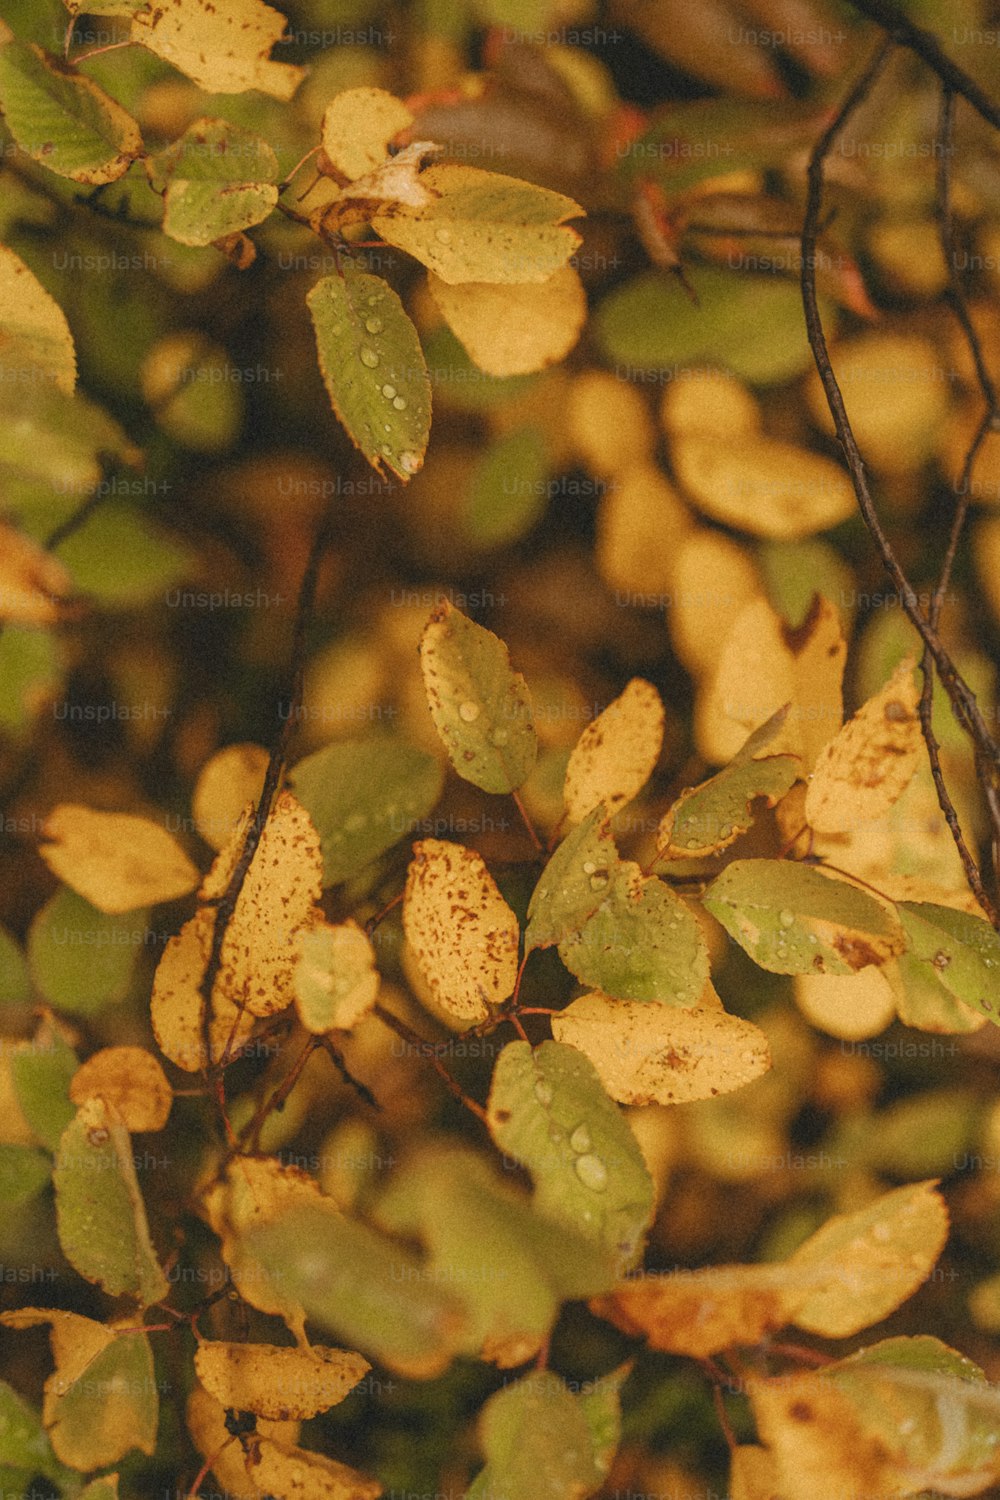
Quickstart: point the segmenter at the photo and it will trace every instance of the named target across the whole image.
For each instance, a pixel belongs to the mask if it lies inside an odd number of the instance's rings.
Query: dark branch
[[[853,7],[885,29],[892,40],[914,51],[950,90],[963,97],[994,127],[1000,129],[1000,108],[969,74],[959,67],[945,52],[934,34],[914,24],[892,0],[851,0]]]

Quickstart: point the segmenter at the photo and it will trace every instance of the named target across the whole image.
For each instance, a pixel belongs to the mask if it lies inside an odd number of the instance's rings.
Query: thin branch
[[[377,1002],[372,1011],[386,1025],[393,1030],[417,1052],[428,1059],[451,1094],[482,1121],[486,1121],[486,1111],[479,1103],[466,1094],[440,1061],[435,1044],[424,1039],[405,1022]]]
[[[937,37],[931,32],[914,24],[892,0],[851,0],[853,7],[888,31],[890,40],[908,48],[919,56],[947,87],[967,100],[981,116],[996,128],[1000,130],[1000,108],[980,86],[944,52]]]

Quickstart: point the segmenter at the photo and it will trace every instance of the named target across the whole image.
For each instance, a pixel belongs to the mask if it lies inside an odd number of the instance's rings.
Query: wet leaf
[[[286,18],[261,0],[228,0],[224,8],[208,0],[170,0],[170,4],[144,8],[133,14],[130,38],[184,73],[208,93],[235,94],[254,89],[285,101],[293,95],[306,70],[269,59],[270,48],[283,36]]]
[[[581,1500],[599,1487],[602,1477],[585,1417],[579,1403],[557,1375],[547,1371],[537,1371],[491,1395],[480,1415],[479,1428],[486,1464],[468,1491],[468,1500],[482,1500],[501,1493],[505,1500]]]
[[[93,81],[61,63],[33,44],[13,40],[0,47],[0,106],[8,128],[23,152],[61,176],[93,186],[111,183],[123,175],[142,150],[142,139],[137,122]],[[63,388],[72,391],[72,383]]]
[[[195,1371],[203,1386],[225,1407],[249,1411],[274,1420],[309,1419],[341,1402],[370,1369],[368,1362],[358,1354],[339,1349],[315,1345],[306,1350],[269,1345],[204,1340],[194,1355]]]
[[[203,246],[262,222],[273,210],[278,200],[278,161],[271,147],[260,137],[227,121],[204,117],[193,122],[179,139],[152,158],[150,169],[157,179],[165,180],[163,232],[184,245]]]
[[[54,874],[98,910],[110,915],[119,915],[178,898],[190,892],[198,884],[199,872],[168,831],[147,819],[123,813],[109,813],[77,804],[63,803],[53,809],[43,826],[40,854]]]
[[[610,884],[622,865],[609,827],[606,809],[599,805],[567,834],[548,861],[530,900],[524,951],[553,946],[581,929],[605,899]]]
[[[953,908],[926,902],[904,902],[899,903],[899,914],[908,941],[909,951],[906,956],[932,977],[954,998],[982,1013],[997,1024],[1000,1003],[994,998],[1000,969],[1000,937],[986,919]]]

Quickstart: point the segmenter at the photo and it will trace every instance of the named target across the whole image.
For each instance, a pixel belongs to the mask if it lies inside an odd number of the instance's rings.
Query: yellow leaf
[[[721,370],[687,370],[681,372],[665,388],[660,407],[661,422],[668,437],[676,438],[688,434],[700,434],[731,442],[760,432],[762,420],[760,406],[752,392],[731,373]]]
[[[611,374],[601,371],[589,371],[574,379],[569,396],[567,420],[572,445],[583,466],[598,475],[618,475],[637,463],[652,460],[655,441],[654,427],[646,402],[638,391]]]
[[[654,1273],[620,1284],[613,1292],[590,1301],[591,1310],[631,1335],[646,1335],[651,1348],[703,1359],[729,1347],[758,1344],[767,1333],[787,1323],[787,1272],[784,1265],[777,1265],[719,1266],[701,1270]]]
[[[563,359],[577,342],[587,311],[586,297],[580,277],[574,267],[562,266],[543,282],[501,287],[488,281],[451,284],[430,273],[428,285],[435,303],[475,364],[486,373],[500,378],[536,372]]]
[[[45,840],[38,850],[51,872],[104,913],[117,914],[176,899],[190,892],[198,882],[198,871],[170,834],[162,827],[145,818],[122,813],[110,813],[75,804],[60,804],[48,815],[41,834]]]
[[[306,811],[290,792],[284,791],[275,799],[241,890],[223,942],[219,984],[229,1001],[257,1016],[266,1016],[286,1008],[294,999],[294,973],[303,929],[312,925],[322,886],[322,862],[320,839]],[[203,902],[222,895],[240,858],[251,815],[248,811],[203,881],[200,896]]]
[[[137,1046],[117,1046],[103,1049],[93,1054],[73,1075],[69,1091],[70,1100],[78,1105],[93,1096],[100,1096],[117,1111],[129,1132],[157,1131],[164,1127],[169,1116],[173,1098],[173,1091],[158,1061],[148,1050]]]
[[[373,210],[380,202],[389,205],[384,211],[390,213],[397,210],[429,208],[435,201],[435,194],[426,186],[422,170],[428,157],[440,152],[441,148],[432,142],[416,141],[405,147],[331,197],[329,193],[317,194],[320,203],[308,215],[315,233],[335,231],[343,226],[369,220]],[[314,196],[311,190],[307,197]]]
[[[64,616],[66,598],[73,593],[73,578],[57,558],[13,527],[0,522],[0,622],[37,627],[59,623]],[[0,327],[0,350],[4,343],[2,327]],[[0,364],[0,379],[3,372]]]
[[[373,1007],[381,981],[375,966],[375,951],[367,935],[351,920],[335,925],[320,922],[303,934],[301,953],[294,976],[296,1006],[300,1019],[308,1031],[318,1034],[334,1029],[349,1030]]]
[[[512,994],[517,977],[519,930],[516,916],[504,900],[480,856],[462,845],[428,838],[413,845],[414,855],[409,867],[403,906],[403,928],[417,965],[439,1006],[457,1020],[473,1023],[487,1018],[490,1006],[499,1005]]]
[[[805,813],[810,826],[821,832],[839,833],[882,817],[897,800],[915,773],[923,744],[917,712],[919,697],[911,659],[901,663],[881,692],[867,701],[821,752],[807,790]]]
[[[730,1092],[764,1073],[771,1064],[766,1037],[757,1027],[712,1005],[698,1005],[687,1009],[654,1003],[613,1000],[596,993],[577,998],[552,1021],[553,1037],[582,1051],[594,1065],[609,1095],[619,1102],[634,1105],[680,1103]]]
[[[927,1279],[947,1240],[949,1220],[946,1205],[931,1180],[896,1189],[854,1214],[836,1216],[827,1222],[790,1257],[785,1270],[796,1286],[808,1289],[808,1295],[796,1308],[794,1320],[800,1328],[828,1337],[846,1337],[888,1316]]]
[[[672,442],[671,455],[677,481],[698,507],[711,518],[755,536],[784,540],[796,540],[839,525],[855,512],[855,496],[846,472],[830,459],[773,437],[748,435],[734,441],[716,433],[683,432]]]
[[[901,1490],[899,1470],[878,1438],[865,1432],[855,1404],[828,1380],[814,1374],[784,1375],[772,1381],[750,1378],[749,1393],[759,1433],[771,1457],[781,1500],[808,1496],[810,1500],[843,1500],[847,1497],[880,1500],[912,1492],[907,1485]]]
[[[616,591],[616,603],[643,607],[664,606],[671,601],[670,589],[678,547],[692,529],[692,516],[677,492],[655,464],[641,460],[609,483],[601,498],[597,518],[596,567],[606,585]]]
[[[253,1411],[256,1415],[276,1420],[309,1419],[339,1403],[372,1367],[360,1354],[325,1346],[302,1349],[261,1344],[203,1341],[194,1356],[196,1374],[204,1387],[225,1407]]]
[[[917,335],[871,332],[837,343],[832,350],[833,367],[863,459],[873,467],[894,474],[906,474],[918,469],[930,454],[949,404],[949,384],[943,362],[931,342]],[[807,401],[818,424],[829,434],[834,429],[819,377],[814,371],[806,386]]]
[[[762,725],[795,697],[795,660],[783,634],[780,618],[766,599],[759,597],[744,605],[731,624],[712,673],[699,689],[695,709],[695,741],[700,754],[710,762],[727,763],[736,755],[751,732]],[[793,727],[791,709],[783,731],[769,748],[775,753],[787,750],[797,754],[799,738]]]
[[[895,1019],[896,1003],[894,991],[882,968],[870,965],[856,973],[847,975],[823,974],[799,974],[794,976],[795,999],[802,1013],[812,1025],[834,1037],[853,1041],[874,1036],[883,1031]]]
[[[245,1457],[239,1441],[233,1438],[226,1427],[226,1408],[200,1385],[195,1385],[188,1396],[186,1408],[186,1422],[195,1446],[204,1458],[211,1461],[211,1469],[218,1483],[233,1500],[263,1500],[265,1492],[250,1478]],[[297,1441],[301,1424],[297,1421],[275,1421],[258,1417],[257,1434],[292,1444]]]
[[[777,1500],[778,1483],[773,1456],[767,1449],[758,1445],[749,1444],[736,1446],[731,1452],[730,1482],[729,1494],[731,1500]]]
[[[50,381],[66,395],[72,395],[75,388],[77,371],[74,341],[65,315],[59,305],[20,258],[4,246],[0,246],[0,371],[6,378],[23,381],[28,374],[36,372],[39,378]]]
[[[225,846],[243,817],[248,803],[256,804],[262,788],[269,757],[265,748],[252,743],[239,743],[226,746],[214,754],[204,765],[198,775],[192,798],[192,811],[195,825],[200,836],[217,852]]]
[[[376,1500],[382,1493],[382,1484],[349,1467],[318,1453],[282,1444],[270,1439],[262,1439],[253,1471],[255,1480],[268,1494],[293,1500]]]
[[[789,717],[790,727],[797,733],[793,751],[801,756],[804,770],[811,771],[826,743],[838,732],[843,720],[842,686],[847,649],[840,612],[827,598],[819,596],[802,625],[787,635],[792,650],[793,702]]]
[[[325,154],[338,172],[353,180],[373,171],[386,160],[390,140],[413,123],[413,114],[400,99],[379,88],[355,88],[339,93],[325,109],[322,124],[322,144]]]
[[[177,1066],[186,1071],[195,1072],[204,1068],[208,1062],[203,1041],[204,1005],[200,989],[208,960],[215,916],[211,910],[203,909],[187,922],[166,944],[155,973],[151,1001],[151,1023],[160,1050]],[[252,1033],[256,1017],[248,1011],[241,1011],[221,993],[217,983],[213,998],[210,1047],[213,1063],[237,1055],[241,1043]]]
[[[667,621],[674,650],[686,669],[699,680],[715,669],[736,618],[745,606],[763,594],[762,580],[746,547],[716,530],[699,526],[680,541],[674,561]]]
[[[290,99],[305,74],[305,68],[269,60],[270,49],[285,33],[285,17],[261,0],[227,0],[224,6],[212,0],[169,0],[140,10],[131,17],[131,40],[145,47],[180,70],[207,92],[235,94],[255,89],[282,100]]]
[[[566,772],[564,795],[568,818],[573,824],[582,821],[600,802],[604,802],[610,817],[639,792],[651,775],[660,753],[664,728],[663,704],[656,689],[642,678],[633,678],[619,696],[586,727],[571,754]]]

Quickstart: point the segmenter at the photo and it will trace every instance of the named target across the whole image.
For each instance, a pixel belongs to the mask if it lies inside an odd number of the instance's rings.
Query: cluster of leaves
[[[422,1476],[476,1500],[580,1500],[608,1486],[694,1483],[653,1451],[697,1461],[683,1433],[706,1423],[681,1362],[695,1360],[718,1398],[733,1497],[976,1495],[1000,1481],[1000,1394],[980,1365],[921,1328],[871,1334],[940,1274],[950,1217],[939,1185],[965,1146],[996,1137],[992,1086],[930,1089],[887,1105],[870,1055],[819,1050],[818,1037],[862,1044],[898,1020],[924,1038],[969,1038],[987,1059],[1000,1017],[1000,937],[952,835],[984,843],[983,768],[949,710],[901,610],[854,625],[864,547],[793,284],[774,252],[795,243],[805,201],[802,163],[874,33],[845,21],[843,58],[811,40],[787,42],[784,68],[836,79],[775,100],[782,77],[761,47],[708,46],[694,8],[621,6],[631,36],[726,94],[643,114],[618,98],[612,72],[574,46],[502,45],[564,15],[555,5],[480,0],[414,21],[406,84],[349,46],[301,64],[276,60],[286,19],[261,0],[68,1],[67,59],[79,15],[106,17],[108,45],[70,63],[50,45],[55,2],[0,22],[0,105],[6,129],[0,221],[0,710],[8,791],[33,817],[25,883],[0,927],[0,1201],[12,1211],[1,1281],[73,1278],[51,1307],[18,1284],[0,1406],[3,1493],[108,1500],[181,1475],[194,1495],[208,1472],[232,1496],[374,1500],[384,1487],[420,1494]],[[946,333],[939,220],[958,216],[987,259],[996,241],[992,140],[968,131],[961,184],[841,169],[816,277],[854,430],[891,515],[910,520],[941,469],[987,507],[998,498],[981,340],[996,314],[957,300],[973,341],[952,346],[954,390],[939,378]],[[289,646],[264,624],[245,629],[200,701],[179,679],[199,666],[156,611],[178,582],[242,579],[235,529],[249,517],[260,577],[300,592],[281,730],[245,706],[272,693]],[[140,690],[175,733],[138,715],[106,769],[47,733],[41,716],[89,675],[112,685],[96,721]],[[267,439],[240,468],[241,405],[229,341],[253,348],[224,288],[252,288],[270,357],[296,371],[294,393],[251,408]],[[918,152],[934,100],[933,73],[899,53],[893,91],[866,124]],[[928,619],[988,712],[993,670],[968,635],[917,535],[907,561],[935,587]],[[281,450],[314,442],[319,381],[375,491]],[[531,571],[550,496],[596,497],[592,569],[572,534]],[[119,234],[155,267],[131,303],[113,274],[60,283],[48,253],[64,234],[80,261],[114,274]],[[512,582],[519,606],[501,640],[441,578]],[[435,584],[399,609],[378,606],[377,549]],[[605,642],[610,591],[630,609],[666,609],[670,648],[639,628]],[[189,483],[203,513],[133,503],[141,463],[154,488]],[[988,1257],[997,1190],[983,1187],[960,1222]],[[812,1106],[826,1130],[810,1167],[791,1162],[801,1112]],[[995,613],[996,520],[978,522],[975,557]],[[404,721],[390,733],[342,733],[383,698]],[[975,1289],[975,1328],[1000,1327],[996,1275]],[[53,1369],[42,1387],[30,1359],[37,1325],[49,1327]],[[786,1328],[821,1341],[875,1339],[842,1352],[778,1341]],[[493,72],[469,75],[464,59],[483,24]],[[324,276],[257,282],[283,255]],[[747,1232],[727,1225],[727,1196],[750,1186]],[[368,571],[345,626],[349,547]],[[283,327],[310,319],[319,367]],[[510,837],[486,838],[495,808],[517,811]],[[127,609],[137,630],[102,634],[102,617]],[[669,369],[655,423],[643,384]],[[592,712],[581,683],[617,684]],[[432,394],[444,437],[429,447]]]

